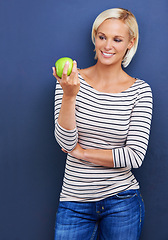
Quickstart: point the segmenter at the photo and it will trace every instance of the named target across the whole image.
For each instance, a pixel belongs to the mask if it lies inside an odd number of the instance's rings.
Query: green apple
[[[67,73],[68,77],[70,75],[72,70],[73,64],[73,60],[71,58],[67,57],[63,57],[59,59],[58,59],[55,64],[56,70],[57,75],[61,78],[62,78],[62,75],[65,64],[68,60],[69,63],[69,67]]]

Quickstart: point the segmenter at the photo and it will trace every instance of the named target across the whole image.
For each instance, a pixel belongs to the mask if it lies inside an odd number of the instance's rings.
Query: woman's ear
[[[134,46],[135,38],[136,37],[132,38],[129,44],[128,45],[128,50],[129,50]]]

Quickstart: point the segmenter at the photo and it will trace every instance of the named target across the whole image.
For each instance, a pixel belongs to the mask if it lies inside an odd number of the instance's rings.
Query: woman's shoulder
[[[152,99],[152,90],[149,83],[144,80],[137,78],[136,82],[135,87],[137,90],[139,94],[139,96],[145,96],[143,95],[147,96],[150,96]]]
[[[92,83],[93,75],[93,66],[83,69],[78,69],[78,71],[80,75],[81,78],[90,85]]]
[[[78,69],[78,73],[79,72],[81,76],[89,78],[91,77],[93,66],[90,67],[82,69]]]
[[[137,86],[138,86],[143,89],[143,88],[147,88],[151,89],[150,84],[144,80],[139,78],[136,78],[136,82]]]

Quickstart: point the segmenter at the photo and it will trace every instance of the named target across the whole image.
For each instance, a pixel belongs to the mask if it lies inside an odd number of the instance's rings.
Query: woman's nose
[[[107,50],[111,50],[113,48],[112,43],[112,41],[106,41],[105,48]]]

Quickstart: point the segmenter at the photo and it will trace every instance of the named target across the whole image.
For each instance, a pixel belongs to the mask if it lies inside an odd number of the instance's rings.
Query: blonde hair
[[[129,11],[125,9],[121,8],[114,8],[104,11],[98,15],[93,24],[92,29],[92,41],[95,46],[95,35],[96,37],[98,27],[100,26],[102,22],[103,22],[107,19],[117,19],[121,20],[128,26],[129,30],[129,32],[130,40],[134,39],[134,44],[132,48],[129,50],[128,48],[122,62],[123,67],[127,67],[131,61],[136,52],[138,44],[139,37],[139,33],[138,26],[135,16]],[[95,59],[97,59],[97,57],[95,54]]]

